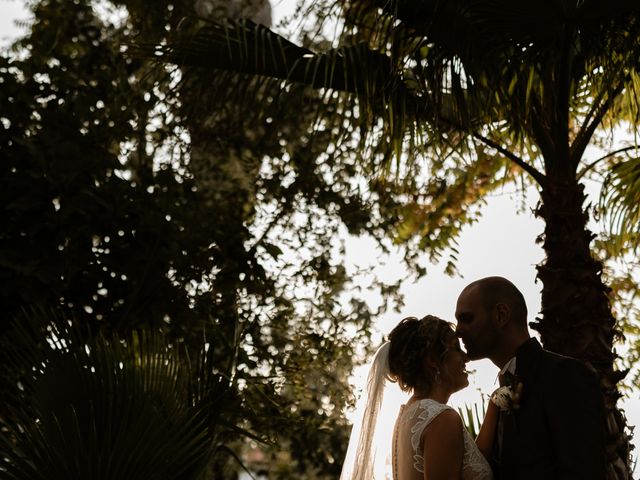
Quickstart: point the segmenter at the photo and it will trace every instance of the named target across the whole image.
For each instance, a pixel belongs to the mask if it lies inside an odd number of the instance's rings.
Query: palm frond
[[[229,382],[212,371],[206,352],[196,352],[196,361],[188,366],[181,348],[169,345],[159,333],[140,331],[126,338],[86,331],[76,322],[57,313],[32,312],[15,325],[4,347],[9,370],[17,373],[8,415],[3,419],[6,427],[0,435],[0,468],[10,479],[57,479],[80,478],[107,479],[193,479],[201,473],[218,446],[217,436],[224,428],[219,410],[223,407]],[[195,389],[190,387],[195,379],[199,383]]]
[[[413,110],[425,115],[430,106],[423,98],[412,93],[416,86],[412,81],[412,70],[404,67],[407,54],[424,52],[430,50],[421,36],[400,25],[395,25],[390,17],[386,22],[377,22],[385,28],[377,28],[375,42],[370,38],[359,38],[358,42],[319,52],[298,46],[264,26],[255,24],[249,20],[228,20],[223,24],[213,22],[199,23],[187,29],[173,41],[165,44],[133,43],[125,46],[126,53],[133,56],[156,59],[160,62],[269,77],[289,82],[300,83],[314,88],[355,93],[360,99],[368,99],[375,105],[374,99],[382,97],[386,100],[395,95],[407,100],[406,105],[413,105]],[[445,94],[440,97],[445,105],[449,96]],[[434,93],[439,90],[434,85],[429,85]]]
[[[339,91],[362,92],[370,85],[386,83],[385,75],[390,71],[389,59],[360,45],[335,49],[320,53],[298,46],[262,25],[256,24],[247,19],[230,20],[223,24],[208,22],[194,26],[193,31],[186,26],[191,24],[185,21],[184,31],[173,43],[161,44],[138,43],[125,45],[126,52],[133,56],[156,59],[162,62],[264,76],[308,85],[314,88],[328,88]],[[362,68],[363,61],[369,68]]]
[[[626,245],[632,245],[636,250],[640,244],[640,210],[638,206],[640,202],[640,157],[635,156],[614,166],[605,180],[600,200],[600,205],[609,223],[609,228],[613,233],[612,238],[616,241],[610,247],[621,253]]]

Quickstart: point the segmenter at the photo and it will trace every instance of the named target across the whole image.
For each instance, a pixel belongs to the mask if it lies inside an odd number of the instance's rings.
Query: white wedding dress
[[[420,480],[424,478],[424,463],[422,446],[420,440],[424,430],[442,411],[453,408],[431,399],[422,399],[408,405],[403,405],[394,427],[393,446],[394,480]],[[462,470],[462,480],[489,480],[493,479],[491,467],[479,450],[465,427],[463,425],[464,452]]]

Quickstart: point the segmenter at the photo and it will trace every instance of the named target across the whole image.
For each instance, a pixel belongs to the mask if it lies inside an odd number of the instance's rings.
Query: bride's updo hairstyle
[[[414,317],[408,317],[404,319],[393,329],[389,335],[390,348],[389,353],[389,380],[398,383],[401,389],[406,392],[418,389],[429,390],[435,381],[438,370],[437,366],[441,363],[447,352],[450,339],[456,335],[450,323],[437,317],[429,315],[421,319]],[[431,359],[435,365],[431,366],[427,363],[427,358]]]

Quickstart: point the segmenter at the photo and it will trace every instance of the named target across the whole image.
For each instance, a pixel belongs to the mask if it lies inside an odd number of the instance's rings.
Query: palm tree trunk
[[[617,356],[613,351],[613,340],[621,335],[612,313],[608,295],[610,289],[601,281],[602,263],[591,256],[589,247],[594,236],[587,228],[588,214],[583,207],[585,199],[584,186],[576,181],[575,176],[547,171],[547,182],[541,190],[542,201],[535,214],[545,220],[546,226],[542,237],[546,258],[538,268],[538,277],[543,283],[541,316],[531,326],[540,333],[545,348],[555,352],[577,358],[596,370],[600,378],[607,415],[607,453],[609,464],[607,480],[631,479],[630,438],[626,433],[626,420],[623,414],[616,406],[617,400],[621,397],[616,384],[625,377],[626,372],[616,371],[613,363]]]

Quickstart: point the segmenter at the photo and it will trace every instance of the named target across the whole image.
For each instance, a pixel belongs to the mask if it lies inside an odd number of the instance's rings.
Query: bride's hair
[[[429,390],[434,382],[438,371],[437,367],[443,360],[447,352],[450,340],[455,334],[452,324],[435,316],[428,315],[420,319],[413,317],[404,318],[389,334],[390,349],[389,354],[389,372],[388,379],[393,382],[397,382],[403,391],[411,391],[417,388]],[[426,362],[427,358],[433,359],[435,365],[431,366]]]

